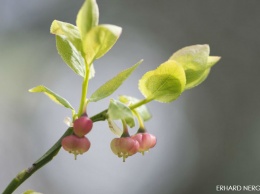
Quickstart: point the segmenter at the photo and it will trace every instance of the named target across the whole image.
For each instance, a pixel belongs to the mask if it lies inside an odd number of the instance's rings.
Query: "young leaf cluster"
[[[99,12],[96,0],[86,0],[78,13],[76,21],[76,26],[62,21],[54,20],[51,25],[50,32],[56,36],[56,45],[58,52],[65,63],[77,74],[83,78],[82,87],[82,91],[79,109],[77,113],[67,100],[52,91],[46,87],[41,85],[33,88],[28,91],[33,92],[43,92],[54,101],[72,110],[74,119],[84,113],[89,102],[96,102],[105,98],[114,93],[133,72],[141,64],[142,60],[131,67],[121,72],[98,88],[88,99],[87,94],[89,79],[93,78],[95,74],[94,66],[93,62],[107,53],[117,41],[122,31],[121,27],[108,24],[99,24]],[[168,60],[164,62],[155,69],[145,73],[139,81],[139,89],[145,98],[143,100],[139,100],[133,97],[123,95],[116,99],[111,99],[107,111],[107,117],[108,123],[112,131],[118,135],[122,132],[117,127],[114,120],[123,120],[127,125],[131,127],[135,126],[135,118],[137,113],[145,121],[150,119],[151,115],[145,106],[145,104],[153,100],[164,103],[168,103],[177,99],[185,90],[190,89],[198,85],[204,81],[208,75],[212,66],[221,59],[217,56],[209,56],[210,50],[209,45],[193,45],[181,49],[174,53]]]
[[[51,25],[50,32],[56,36],[56,45],[58,52],[65,63],[77,74],[83,78],[82,91],[82,97],[80,101],[80,105],[78,115],[82,114],[86,107],[88,102],[95,102],[104,98],[112,94],[123,82],[137,67],[141,62],[141,61],[132,67],[122,72],[109,82],[108,82],[99,89],[90,97],[89,101],[86,99],[89,79],[94,78],[95,72],[93,62],[108,52],[117,41],[122,31],[121,27],[105,24],[99,25],[99,11],[95,0],[86,0],[78,13],[76,21],[76,26],[62,21],[54,20]],[[60,96],[46,87],[41,85],[28,90],[31,92],[43,92],[55,102],[73,110],[73,114],[75,111],[66,99]]]
[[[176,52],[165,62],[164,62],[154,70],[145,73],[139,81],[139,89],[146,99],[140,101],[132,97],[120,96],[118,101],[115,100],[111,101],[108,110],[109,124],[111,131],[120,136],[123,133],[118,128],[113,120],[120,119],[124,119],[127,125],[131,127],[135,127],[133,109],[136,108],[134,111],[137,111],[144,121],[150,119],[150,114],[144,105],[145,104],[153,100],[164,103],[168,103],[177,99],[185,90],[190,89],[198,85],[204,81],[208,75],[212,66],[220,60],[220,57],[216,56],[209,56],[210,50],[209,45],[193,45],[181,49]],[[135,104],[141,105],[139,107]]]
[[[178,98],[183,91],[190,89],[198,85],[204,81],[208,75],[212,66],[217,63],[221,58],[217,56],[209,56],[210,50],[208,45],[194,45],[192,46],[184,47],[173,54],[167,61],[163,63],[156,69],[148,72],[140,79],[139,84],[139,88],[142,93],[147,99],[154,100],[167,103],[172,101]]]

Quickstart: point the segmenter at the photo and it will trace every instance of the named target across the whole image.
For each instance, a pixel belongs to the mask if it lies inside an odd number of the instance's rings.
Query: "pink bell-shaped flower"
[[[119,157],[123,157],[123,162],[125,162],[125,159],[129,156],[131,156],[138,152],[139,146],[139,145],[138,141],[135,140],[130,137],[122,137],[120,138],[115,138],[112,140],[110,145],[113,152],[115,154]]]
[[[89,140],[85,136],[81,137],[79,137],[75,135],[70,135],[63,138],[61,143],[63,148],[70,153],[75,154],[75,160],[78,154],[82,154],[88,151],[90,147],[91,144]]]
[[[144,133],[138,133],[132,136],[131,138],[137,141],[138,141],[139,145],[138,153],[139,151],[141,154],[142,152],[143,156],[145,151],[149,151],[149,149],[154,147],[156,144],[156,137],[153,135],[146,132]]]

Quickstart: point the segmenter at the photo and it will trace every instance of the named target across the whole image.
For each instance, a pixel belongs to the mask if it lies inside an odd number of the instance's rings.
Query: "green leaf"
[[[77,27],[76,26],[69,23],[64,22],[56,20],[54,20],[51,25],[50,29],[50,33],[54,34],[55,35],[65,35],[66,37],[70,37],[72,39],[80,39],[80,35]]]
[[[140,115],[144,121],[148,121],[152,116],[148,109],[147,109],[146,105],[142,105],[140,106],[136,108],[135,107],[135,111],[137,111]],[[136,98],[130,96],[122,95],[120,96],[119,97],[119,101],[127,105],[128,106],[138,103],[140,100]]]
[[[51,33],[56,35],[56,44],[58,52],[61,56],[62,58],[74,72],[83,77],[85,76],[85,67],[84,56],[82,48],[82,43],[81,39],[80,34],[77,27],[71,24],[64,22],[59,21],[55,19],[52,23],[50,30]],[[91,68],[91,73],[92,73],[94,69],[93,64]],[[91,79],[94,76],[90,76]]]
[[[66,37],[67,37],[68,40],[76,47],[78,51],[82,52],[82,44],[80,34],[77,27],[69,23],[64,22],[56,20],[54,20],[51,25],[50,30],[51,33],[57,35],[62,35]]]
[[[112,79],[108,81],[94,92],[91,96],[89,100],[89,101],[94,102],[98,101],[110,95],[121,86],[124,81],[128,78],[137,67],[141,64],[142,60],[140,61],[131,67],[121,72],[113,78]]]
[[[211,70],[207,69],[211,67],[220,60],[220,57],[214,56],[209,56],[210,50],[209,46],[207,45],[195,45],[191,46],[185,47],[179,50],[172,55],[169,60],[173,60],[177,62],[184,68],[186,77],[186,84],[185,89],[190,89],[198,85],[204,81],[208,75],[210,71]]]
[[[208,76],[210,72],[211,68],[207,68],[204,72],[203,70],[203,73],[199,73],[198,75],[194,74],[195,77],[196,75],[196,79],[195,79],[191,82],[185,86],[185,90],[190,89],[202,83]],[[191,73],[190,75],[192,75]]]
[[[207,66],[207,62],[209,55],[210,50],[208,45],[195,45],[191,46],[188,46],[181,49],[176,52],[171,56],[169,60],[174,60],[181,64],[186,72],[187,69],[200,70],[204,70]]]
[[[83,40],[88,32],[92,29],[91,28],[98,25],[99,17],[99,13],[98,6],[96,2],[96,0],[85,0],[85,1],[77,15],[76,23],[81,35],[81,39]]]
[[[45,94],[52,100],[58,104],[62,105],[63,106],[72,110],[74,110],[74,109],[67,100],[55,93],[46,87],[42,85],[38,85],[40,86],[37,86],[29,90],[29,92],[37,93],[39,92],[43,92]]]
[[[208,76],[210,72],[212,66],[214,66],[221,58],[222,57],[214,56],[209,56],[208,59],[207,63],[207,67],[202,73],[202,71],[190,73],[189,75],[191,75],[195,77],[197,79],[190,79],[194,81],[192,81],[188,84],[186,84],[185,89],[190,89],[202,83]]]
[[[191,45],[193,46],[188,46],[181,49],[176,52],[171,56],[169,60],[173,60],[179,62],[177,63],[181,64],[185,71],[186,77],[186,88],[184,89],[192,88],[193,86],[192,82],[197,82],[196,79],[199,79],[202,74],[203,74],[207,67],[207,62],[209,55],[210,50],[208,45]]]
[[[185,74],[185,73],[181,65],[180,66],[177,62],[170,60],[172,61],[167,61],[159,66],[156,70],[150,71],[145,74],[144,75],[139,81],[139,89],[142,93],[147,99],[152,99],[161,102],[166,102],[164,103],[170,102],[178,98],[178,97],[183,91],[186,83]]]
[[[118,127],[114,120],[113,120],[109,118],[107,119],[109,127],[111,131],[112,132],[116,135],[120,137],[121,137],[123,131]]]
[[[88,32],[86,36],[83,40],[83,50],[85,54],[85,58],[88,64],[92,63],[94,59],[97,59],[101,57],[111,49],[118,39],[121,33],[122,29],[122,28],[117,26],[111,25],[101,25],[94,27]]]
[[[208,59],[207,63],[207,67],[211,67],[215,65],[221,58],[222,57],[216,56],[209,56]]]
[[[116,120],[122,120],[122,119],[126,121],[127,125],[129,125],[131,127],[135,127],[134,116],[130,108],[121,102],[117,100],[111,98],[108,110],[108,115],[109,119]]]
[[[69,40],[66,36],[60,35],[56,35],[56,45],[58,52],[66,64],[77,74],[83,77],[85,77],[85,66],[84,59],[79,51]]]
[[[22,193],[25,194],[41,194],[43,193],[36,192],[32,190],[28,190]]]

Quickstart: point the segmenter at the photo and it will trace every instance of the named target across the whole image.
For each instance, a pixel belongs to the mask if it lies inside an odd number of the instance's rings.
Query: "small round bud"
[[[61,143],[63,148],[70,153],[75,154],[75,160],[78,154],[82,154],[88,151],[90,147],[90,142],[87,137],[82,136],[84,137],[79,137],[74,135],[70,135],[63,138]]]
[[[130,137],[123,137],[119,138],[115,138],[112,140],[110,145],[111,149],[115,155],[116,154],[119,157],[123,157],[123,162],[125,162],[125,160],[128,156],[135,155],[133,154],[137,153],[139,147],[139,143],[135,140]]]
[[[76,136],[77,135],[78,137],[82,137],[91,131],[93,124],[92,120],[88,117],[86,116],[82,116],[80,117],[74,121],[73,126],[73,130]]]
[[[145,151],[149,151],[149,149],[154,147],[156,144],[156,137],[154,135],[147,133],[138,133],[134,135],[131,138],[137,141],[138,141],[139,145],[138,153],[139,152],[141,152],[143,155]]]

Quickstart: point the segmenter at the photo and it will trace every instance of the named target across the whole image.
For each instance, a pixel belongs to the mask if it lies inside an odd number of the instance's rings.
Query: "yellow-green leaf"
[[[131,67],[125,70],[124,70],[117,75],[115,77],[108,81],[95,91],[91,96],[89,100],[90,101],[95,102],[100,100],[110,95],[121,86],[124,81],[128,78],[137,67],[141,64],[142,60],[140,61]]]
[[[207,68],[206,70],[196,76],[196,79],[192,79],[194,80],[192,81],[188,84],[186,84],[185,89],[185,90],[190,89],[197,86],[198,85],[204,81],[208,76],[210,72],[211,68]],[[188,74],[191,75],[193,74]]]
[[[91,28],[98,25],[99,17],[99,13],[98,6],[96,2],[96,0],[85,0],[85,1],[77,15],[76,23],[81,35],[81,39],[83,40],[88,32],[89,32]]]
[[[191,45],[193,46],[188,46],[181,49],[176,52],[171,56],[169,60],[173,60],[177,62],[184,68],[186,77],[186,84],[185,89],[190,89],[198,85],[204,81],[208,75],[212,66],[220,60],[220,57],[214,56],[209,56],[210,50],[209,46],[207,45]]]
[[[56,20],[54,20],[51,25],[50,29],[50,33],[54,34],[55,35],[63,35],[67,37],[68,37],[73,40],[74,39],[80,39],[80,35],[77,27],[69,23],[64,22]]]
[[[67,100],[55,93],[46,87],[42,85],[40,85],[30,89],[29,92],[37,93],[42,92],[46,95],[52,100],[58,104],[62,105],[63,106],[72,110],[74,110],[74,109]]]
[[[72,44],[66,36],[60,35],[56,35],[56,46],[59,54],[66,64],[77,74],[83,77],[85,77],[85,66],[84,59],[81,54],[79,50]]]
[[[108,110],[108,115],[109,119],[116,120],[125,120],[128,126],[129,125],[131,127],[135,127],[134,116],[131,110],[128,106],[121,102],[117,100],[111,98]]]
[[[204,70],[206,67],[209,54],[210,50],[208,45],[194,45],[192,46],[188,46],[181,49],[176,52],[171,56],[169,60],[174,60],[181,64],[186,72],[187,69],[200,70]]]
[[[194,72],[187,75],[192,76],[196,77],[194,78],[196,79],[189,79],[192,80],[189,84],[186,84],[185,89],[190,89],[198,85],[204,81],[208,76],[210,72],[212,66],[214,66],[221,58],[222,57],[214,56],[209,56],[208,59],[207,64],[207,68],[203,71]]]
[[[79,31],[77,27],[69,23],[64,22],[56,20],[54,20],[51,25],[50,30],[51,33],[55,35],[61,35],[66,37],[74,46],[78,51],[80,53],[82,53],[82,44],[80,35]]]
[[[85,54],[85,58],[88,64],[92,63],[94,59],[97,59],[101,57],[111,49],[118,39],[121,33],[122,29],[123,28],[113,25],[100,25],[95,27],[94,27],[88,32],[86,36],[83,40],[83,50]]]
[[[180,65],[176,62],[172,60],[170,60],[162,64],[155,70],[147,72],[139,81],[139,89],[146,98],[155,100],[161,102],[170,102],[176,99],[183,92],[186,82],[185,74],[184,70],[181,65]]]
[[[209,56],[208,59],[207,63],[207,67],[209,67],[209,68],[215,65],[221,58],[222,57],[216,56]]]

